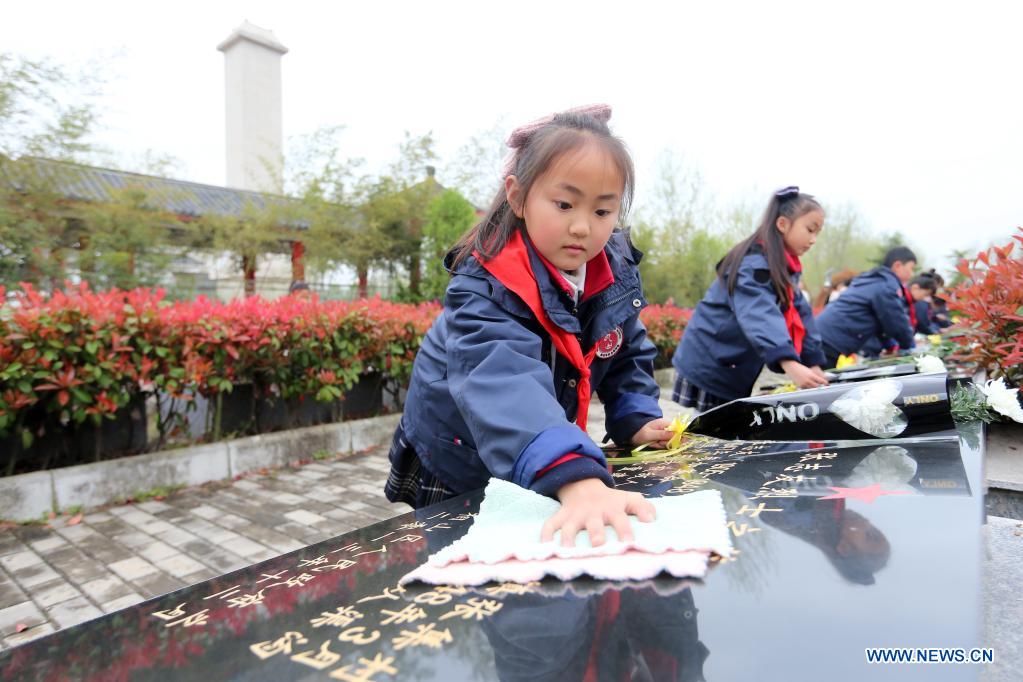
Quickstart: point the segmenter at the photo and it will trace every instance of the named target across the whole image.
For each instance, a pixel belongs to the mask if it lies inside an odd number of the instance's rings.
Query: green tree
[[[485,210],[490,204],[500,187],[505,160],[510,152],[505,143],[507,132],[503,120],[499,120],[495,125],[472,136],[458,149],[451,163],[447,165],[444,180],[446,184],[457,190],[476,207]]]
[[[443,299],[449,277],[444,267],[444,257],[459,238],[471,228],[477,220],[475,208],[457,191],[448,189],[435,197],[428,206],[423,231],[423,252],[425,259],[425,274],[421,292],[424,299]]]
[[[423,225],[427,208],[430,202],[442,189],[434,176],[433,163],[437,158],[431,133],[416,138],[407,132],[399,148],[399,155],[389,168],[388,173],[378,178],[370,186],[363,209],[363,216],[367,230],[386,247],[385,265],[395,274],[402,268],[408,273],[408,287],[401,297],[411,300],[421,300]]]
[[[953,249],[947,258],[952,262],[954,268],[963,260],[968,260],[976,256],[976,253],[972,252],[968,249]],[[954,269],[951,274],[951,276],[946,278],[946,287],[951,290],[968,280],[958,269]]]
[[[825,220],[823,229],[814,246],[801,258],[804,271],[803,280],[811,294],[817,292],[831,275],[844,270],[864,271],[877,265],[883,255],[881,239],[871,233],[863,217],[853,205],[844,204],[835,206],[825,206]]]
[[[890,249],[901,246],[909,247],[917,257],[919,267],[926,261],[926,255],[925,251],[921,249],[919,245],[915,244],[898,230],[882,234],[878,244],[878,254],[876,260],[879,263],[883,261],[884,256]]]
[[[653,188],[643,207],[637,212],[639,217],[631,232],[634,243],[645,254],[640,269],[647,298],[655,303],[672,302],[686,307],[695,305],[715,278],[715,265],[734,242],[738,231],[747,232],[741,227],[748,219],[741,205],[730,211],[717,210],[707,192],[699,171],[677,152],[666,150],[659,156]]]
[[[199,230],[207,236],[207,244],[216,250],[227,251],[235,255],[243,278],[243,291],[245,296],[255,295],[255,276],[260,257],[268,253],[286,250],[288,226],[295,226],[300,214],[297,209],[282,202],[261,205],[251,202],[246,204],[240,216],[229,215],[207,214],[198,221]]]
[[[61,179],[57,168],[45,174],[22,156],[38,156],[66,160],[81,160],[93,149],[89,140],[97,117],[93,103],[95,78],[87,73],[74,74],[46,60],[31,60],[0,52],[0,283],[10,285],[24,280],[39,286],[60,286],[66,274],[65,250],[73,245],[75,210],[57,189]]]
[[[129,289],[141,286],[155,286],[164,282],[169,262],[192,245],[195,238],[194,227],[175,214],[158,208],[166,203],[164,198],[138,185],[113,192],[113,201],[88,203],[79,206],[76,224],[78,266],[82,277],[96,287]]]
[[[98,93],[98,81],[94,71],[83,70],[76,74],[47,60],[29,60],[7,53],[0,53],[0,155],[9,158],[31,155],[63,160],[83,160],[93,148],[88,138],[92,134],[97,116],[93,100]]]
[[[66,277],[65,258],[66,250],[74,245],[73,227],[76,217],[76,207],[65,200],[62,194],[56,191],[59,180],[51,176],[39,174],[39,168],[28,160],[14,160],[0,157],[0,283],[10,288],[23,280],[39,288],[60,287]]]
[[[371,181],[359,172],[365,161],[358,158],[350,158],[342,155],[344,126],[326,126],[292,141],[285,162],[286,193],[300,204],[296,222],[306,224],[308,229],[300,236],[306,247],[307,264],[312,270],[327,271],[342,266],[350,266],[357,272],[359,296],[365,298],[368,292],[368,277],[370,268],[386,256],[385,245],[371,232],[364,217],[363,209]]]
[[[310,264],[321,270],[343,265],[356,269],[360,297],[368,294],[368,277],[371,267],[384,267],[396,276],[402,272],[408,273],[407,297],[418,300],[421,295],[423,232],[425,217],[430,202],[442,189],[433,175],[431,164],[436,158],[430,134],[416,137],[406,133],[396,158],[382,175],[374,177],[358,174],[363,161],[342,156],[341,127],[327,127],[299,139],[289,152],[286,163],[287,191],[300,205],[301,218],[309,227],[302,237],[307,244]]]
[[[8,285],[25,280],[39,286],[58,287],[76,271],[95,286],[127,287],[160,283],[167,263],[190,240],[193,230],[178,217],[158,208],[166,203],[141,185],[112,191],[112,200],[91,202],[71,197],[68,188],[80,186],[83,169],[77,164],[90,162],[165,176],[181,165],[175,158],[149,150],[133,159],[98,148],[90,139],[97,121],[96,101],[102,86],[95,74],[102,70],[88,67],[75,70],[44,60],[31,60],[0,53],[0,282]]]

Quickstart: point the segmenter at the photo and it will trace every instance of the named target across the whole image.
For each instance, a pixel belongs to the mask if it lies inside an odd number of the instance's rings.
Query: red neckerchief
[[[805,326],[795,305],[795,293],[794,288],[790,283],[787,288],[788,296],[788,307],[785,312],[785,321],[797,355],[801,355],[804,340],[806,333]],[[785,254],[788,270],[790,274],[800,273],[802,269],[801,263],[798,257],[792,254],[786,249]]]
[[[915,333],[917,328],[917,318],[915,310],[915,303],[910,292],[909,288],[904,285],[901,285],[903,295],[908,305],[909,317],[912,331]]]
[[[577,386],[577,425],[585,432],[591,394],[590,379],[590,366],[595,356],[597,344],[584,355],[578,337],[555,324],[548,316],[543,306],[538,283],[530,263],[529,253],[520,232],[516,230],[502,250],[492,259],[485,261],[477,254],[473,254],[487,271],[523,300],[543,327],[550,335],[556,351],[569,360],[580,376]],[[597,261],[596,256],[591,262]]]
[[[604,644],[601,640],[605,636],[606,632],[616,619],[621,607],[621,592],[614,590],[609,590],[598,598],[594,636],[583,677],[583,682],[598,682],[598,653]]]
[[[838,499],[833,501],[834,505],[831,511],[834,519],[836,523],[840,523],[844,514],[845,508],[845,499]]]

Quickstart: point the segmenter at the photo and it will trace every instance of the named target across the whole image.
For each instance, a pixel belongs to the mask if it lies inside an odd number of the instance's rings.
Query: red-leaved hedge
[[[693,314],[692,309],[681,308],[673,305],[662,305],[656,304],[647,306],[640,314],[640,318],[646,327],[650,338],[659,351],[654,366],[659,369],[670,367],[672,356],[681,339],[685,329]]]
[[[1023,382],[1023,228],[1018,228],[1018,233],[1004,246],[991,248],[978,254],[972,261],[962,261],[957,268],[966,280],[950,292],[949,309],[960,316],[957,327],[961,334],[956,340],[960,347],[952,357],[958,360],[975,363],[993,378],[1003,377],[1012,384],[1018,386]]]
[[[439,306],[397,304],[375,299],[345,302],[295,296],[269,301],[256,297],[224,303],[203,299],[172,303],[165,302],[161,291],[146,290],[92,292],[84,285],[45,296],[27,286],[0,309],[0,440],[16,435],[27,449],[40,428],[28,416],[55,415],[60,425],[100,422],[128,404],[134,395],[156,393],[188,401],[198,394],[211,399],[241,383],[251,383],[284,398],[311,396],[323,402],[336,400],[364,374],[376,371],[400,384],[406,383],[421,339],[439,311]]]

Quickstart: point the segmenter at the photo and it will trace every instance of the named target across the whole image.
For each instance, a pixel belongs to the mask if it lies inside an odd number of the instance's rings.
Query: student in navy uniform
[[[881,265],[856,277],[841,297],[826,307],[816,319],[822,341],[828,367],[834,367],[839,356],[853,354],[877,344],[876,350],[895,351],[899,349],[911,349],[915,345],[913,340],[915,323],[911,322],[912,313],[908,303],[913,299],[906,285],[913,277],[917,258],[909,248],[901,246],[890,249]]]
[[[703,411],[737,398],[748,396],[765,363],[774,371],[784,371],[799,388],[809,388],[828,384],[820,366],[825,360],[810,306],[799,290],[801,267],[799,258],[811,248],[823,226],[824,212],[817,200],[792,186],[774,193],[758,228],[751,236],[734,247],[717,266],[718,276],[696,308],[672,360],[677,374],[673,399],[684,406]]]
[[[945,282],[943,277],[937,273],[935,267],[921,274],[927,276],[934,280],[936,289],[931,298],[930,312],[932,325],[939,331],[948,327],[952,324],[947,306],[946,295],[944,290]]]
[[[452,274],[443,310],[427,334],[416,357],[403,415],[390,452],[392,469],[386,487],[387,499],[421,507],[485,485],[494,476],[559,499],[563,507],[543,527],[542,540],[550,540],[559,528],[563,545],[572,545],[579,530],[587,530],[594,545],[603,544],[605,525],[611,525],[620,537],[631,538],[630,513],[645,521],[653,520],[653,506],[639,494],[615,490],[602,450],[586,434],[585,421],[592,389],[605,405],[607,434],[618,444],[665,443],[672,435],[658,405],[659,388],[652,376],[656,351],[638,317],[644,301],[637,265],[640,255],[617,230],[633,192],[633,164],[624,144],[607,129],[610,108],[603,106],[559,114],[516,130],[508,141],[514,151],[498,194],[483,221],[462,238],[445,262]]]
[[[932,320],[930,300],[936,289],[936,283],[928,275],[919,275],[912,280],[907,288],[909,301],[913,302],[911,306],[907,306],[907,310],[914,333],[928,335],[940,332],[940,327]],[[864,345],[859,354],[868,357],[876,357],[886,349],[890,349],[893,344],[883,335]]]
[[[933,278],[926,275],[921,275],[914,278],[909,285],[910,296],[913,302],[913,312],[914,332],[926,335],[939,333],[940,329],[934,322],[932,318],[931,301],[937,289],[937,285]]]

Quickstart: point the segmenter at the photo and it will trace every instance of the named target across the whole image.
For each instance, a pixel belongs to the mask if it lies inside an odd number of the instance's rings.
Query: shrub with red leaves
[[[398,304],[375,299],[350,302],[291,297],[268,301],[255,297],[223,303],[204,299],[168,304],[160,291],[146,290],[92,292],[85,284],[46,296],[26,284],[10,303],[0,303],[0,440],[15,435],[27,449],[40,428],[28,420],[50,414],[61,426],[111,418],[136,395],[156,393],[187,401],[198,394],[208,398],[232,391],[236,383],[251,383],[261,390],[288,398],[307,395],[323,402],[336,401],[366,373],[379,373],[395,383],[406,384],[421,339],[440,310],[439,306]]]
[[[975,363],[978,367],[986,370],[990,378],[1004,377],[1009,383],[1018,386],[1023,382],[1023,228],[1018,228],[1018,232],[1008,244],[983,251],[972,261],[963,260],[956,269],[966,278],[964,282],[952,290],[948,308],[960,317],[955,329],[962,335],[955,339],[960,348],[951,356],[957,360]]]
[[[648,305],[640,314],[640,318],[646,327],[649,338],[658,350],[655,367],[659,369],[671,366],[671,358],[682,337],[686,326],[690,320],[693,313],[692,309],[681,308],[673,305],[656,305]]]

